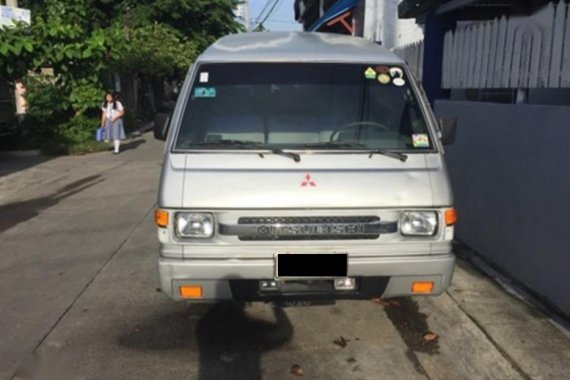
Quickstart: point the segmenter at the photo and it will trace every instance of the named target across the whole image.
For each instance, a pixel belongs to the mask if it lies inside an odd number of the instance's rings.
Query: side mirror
[[[441,141],[444,145],[448,145],[454,143],[456,135],[457,123],[457,118],[453,117],[442,117],[439,121],[441,133]]]
[[[154,127],[154,137],[158,140],[165,141],[167,137],[170,122],[171,114],[165,113],[159,113],[161,112],[155,114]]]

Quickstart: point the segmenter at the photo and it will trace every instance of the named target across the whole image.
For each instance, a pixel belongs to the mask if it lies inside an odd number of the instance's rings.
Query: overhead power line
[[[268,19],[267,22],[279,23],[290,24],[298,24],[298,22],[290,20],[278,19]]]
[[[262,9],[259,13],[255,20],[255,23],[258,23],[259,21],[263,16],[263,15],[269,7],[273,1],[274,2],[279,0],[267,0],[263,8]]]
[[[257,29],[260,25],[264,24],[274,11],[281,1],[282,0],[275,0],[273,4],[264,17],[257,25],[256,27]]]

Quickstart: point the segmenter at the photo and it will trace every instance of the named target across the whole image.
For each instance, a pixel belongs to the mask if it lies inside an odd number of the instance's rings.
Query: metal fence
[[[425,41],[421,40],[416,42],[392,49],[393,52],[401,58],[406,61],[409,67],[416,77],[422,79],[422,70],[424,50],[424,42]]]
[[[551,3],[532,16],[495,19],[490,21],[463,23],[459,25],[455,31],[450,31],[445,35],[442,80],[442,87],[447,89],[532,88],[570,88],[570,4],[562,0],[556,5]]]

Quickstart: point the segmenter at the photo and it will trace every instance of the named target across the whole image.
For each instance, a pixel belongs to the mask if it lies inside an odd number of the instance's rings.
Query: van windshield
[[[416,96],[403,69],[399,66],[374,64],[294,63],[222,63],[216,64],[203,64],[198,68],[175,144],[175,150],[212,149],[216,150],[257,149],[263,148],[272,149],[377,149],[397,151],[412,151],[432,149],[432,141]]]

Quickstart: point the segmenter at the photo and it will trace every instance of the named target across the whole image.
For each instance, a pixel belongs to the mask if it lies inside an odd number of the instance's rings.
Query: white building
[[[389,49],[406,45],[419,41],[423,39],[423,30],[413,19],[409,20],[398,19],[398,5],[402,0],[362,0],[364,3],[364,14],[363,37],[377,41],[381,41],[383,45]]]
[[[237,7],[234,13],[239,22],[248,30],[249,28],[249,0],[242,0],[242,1]]]

